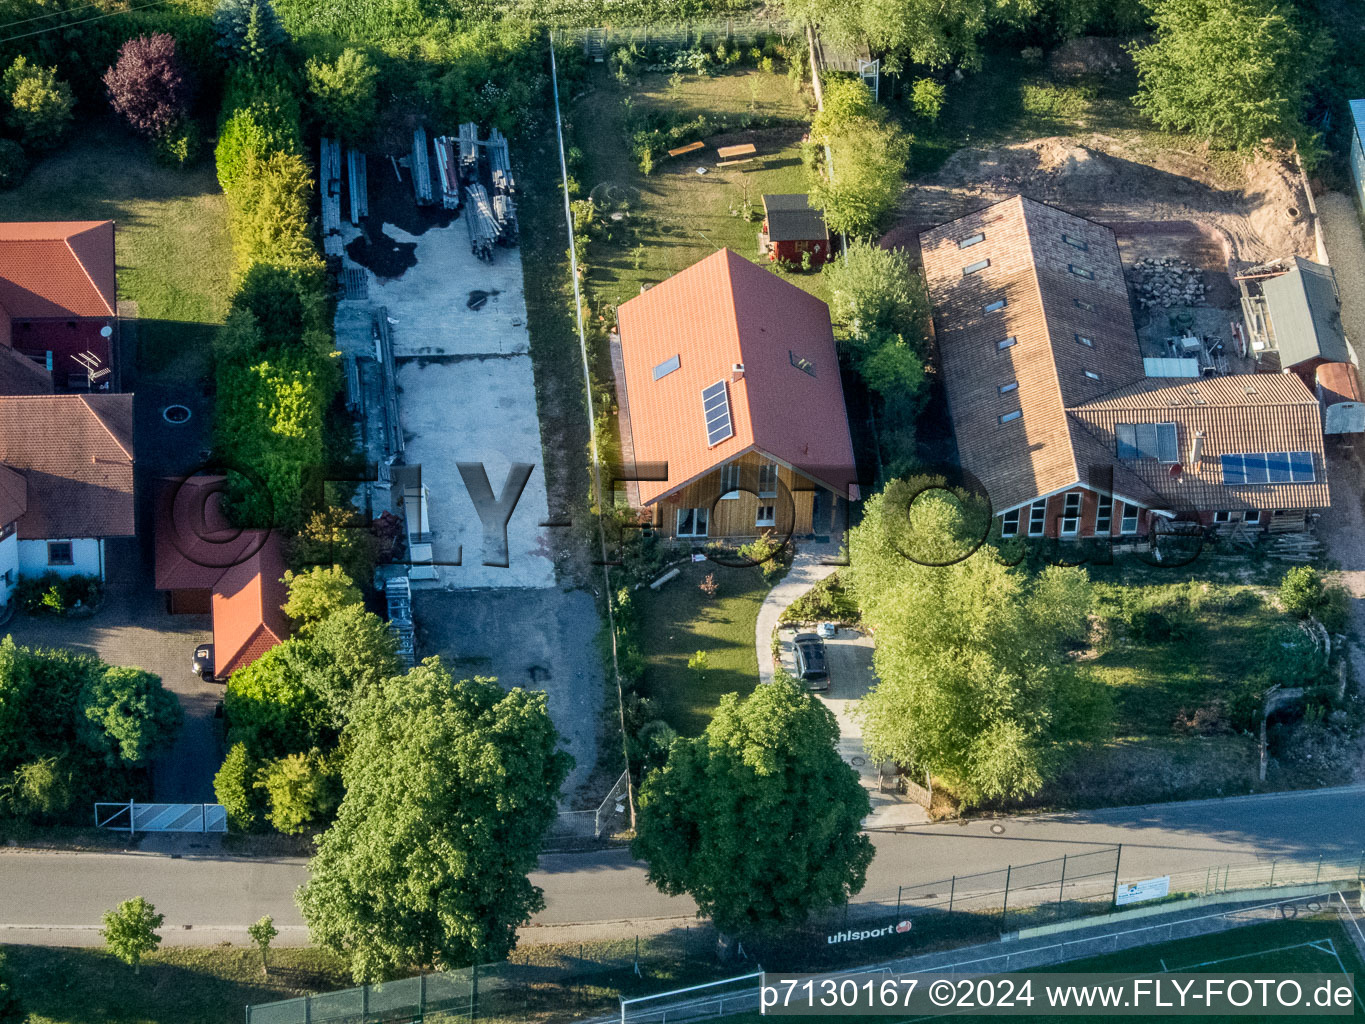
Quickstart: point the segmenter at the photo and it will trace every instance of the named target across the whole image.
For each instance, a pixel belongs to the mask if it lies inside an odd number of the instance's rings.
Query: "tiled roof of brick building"
[[[134,534],[132,396],[127,394],[0,396],[0,464],[21,473],[26,480],[28,508],[17,524],[20,539],[130,536]]]
[[[1080,484],[1102,487],[1110,474],[1115,495],[1155,509],[1315,508],[1328,505],[1317,404],[1301,382],[1268,375],[1173,381],[1146,378],[1115,237],[1106,227],[1018,195],[921,235],[924,268],[934,309],[940,363],[962,464],[983,483],[998,513]],[[1229,487],[1209,461],[1224,453],[1311,451],[1319,467],[1312,483]],[[1118,459],[1114,426],[1119,423],[1178,422],[1180,462],[1186,463],[1194,433],[1203,430],[1203,457],[1196,472],[1175,472],[1156,459]]]
[[[79,221],[75,222],[0,222],[0,306],[15,320],[112,317],[117,309],[113,221]]]
[[[759,451],[840,494],[847,494],[855,479],[854,462],[831,324],[826,304],[728,249],[719,251],[618,307],[618,318],[634,453],[637,466],[667,464],[667,481],[640,481],[640,499],[648,505],[747,451]],[[732,380],[735,363],[744,366],[741,379]],[[717,418],[728,407],[728,427]]]

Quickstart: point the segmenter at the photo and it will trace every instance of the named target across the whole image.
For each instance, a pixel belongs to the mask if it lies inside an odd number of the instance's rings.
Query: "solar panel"
[[[1270,453],[1230,454],[1221,456],[1224,483],[1228,485],[1257,484],[1299,483],[1313,482],[1315,478],[1312,452],[1282,452]]]
[[[726,382],[722,380],[702,390],[703,407],[708,441],[708,446],[712,446],[732,436],[733,430]]]

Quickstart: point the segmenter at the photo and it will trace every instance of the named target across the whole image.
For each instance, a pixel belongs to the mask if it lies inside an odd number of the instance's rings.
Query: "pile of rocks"
[[[1178,258],[1144,258],[1135,262],[1131,269],[1131,276],[1139,305],[1144,308],[1200,305],[1204,301],[1205,291],[1201,270]]]

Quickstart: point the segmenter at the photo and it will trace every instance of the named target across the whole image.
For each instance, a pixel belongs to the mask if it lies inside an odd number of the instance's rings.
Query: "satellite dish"
[[[111,337],[113,333],[113,327],[106,325],[100,329],[100,334],[102,337],[107,339]]]

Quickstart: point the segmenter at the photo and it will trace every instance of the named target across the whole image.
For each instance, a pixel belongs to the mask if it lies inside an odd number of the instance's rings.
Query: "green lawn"
[[[146,369],[164,370],[182,356],[201,353],[208,333],[225,318],[230,287],[231,253],[226,224],[226,202],[216,182],[211,155],[187,171],[169,168],[152,161],[147,146],[124,132],[102,123],[81,124],[69,143],[34,165],[20,187],[0,194],[0,209],[8,220],[62,220],[111,219],[115,221],[119,298],[138,302],[141,362]],[[180,367],[193,374],[203,365],[195,358]]]
[[[1246,692],[1264,689],[1264,681],[1255,677],[1264,632],[1286,621],[1285,614],[1269,602],[1259,587],[1209,585],[1204,588],[1208,601],[1174,613],[1189,624],[1189,637],[1170,640],[1140,640],[1118,635],[1103,645],[1091,665],[1114,694],[1116,736],[1123,737],[1170,736],[1177,715],[1230,700]],[[1130,602],[1149,595],[1157,597],[1181,590],[1180,585],[1115,586],[1095,584],[1096,596],[1102,615],[1121,600]]]
[[[585,153],[579,180],[585,197],[608,201],[614,213],[624,200],[626,217],[595,233],[588,256],[590,289],[600,304],[616,305],[640,293],[641,285],[652,285],[680,271],[724,246],[767,266],[756,247],[764,193],[807,192],[807,179],[798,146],[810,112],[785,75],[739,70],[712,76],[685,75],[675,85],[663,74],[648,74],[624,86],[600,68],[593,70],[591,90],[571,108],[577,146]],[[643,174],[630,148],[627,125],[632,118],[657,110],[673,110],[686,120],[704,114],[718,130],[704,139],[707,148],[675,158],[659,156],[650,175]],[[760,156],[750,164],[718,169],[716,147],[752,141]],[[787,279],[819,296],[823,281],[818,272],[786,274]],[[742,217],[746,198],[754,212],[754,221]]]
[[[633,596],[640,623],[639,643],[648,663],[640,692],[654,702],[659,715],[684,736],[694,736],[704,731],[721,696],[734,691],[746,696],[758,684],[754,629],[760,604],[770,588],[755,568],[730,568],[707,562],[684,565],[680,575],[655,592],[644,587]],[[698,649],[707,653],[707,668],[701,673],[688,668],[688,660]],[[713,572],[719,589],[713,598],[701,591],[699,584]]]
[[[289,998],[306,992],[342,988],[352,983],[342,961],[327,953],[310,949],[278,949],[271,953],[272,971],[268,978],[261,973],[259,953],[241,946],[169,947],[147,957],[138,974],[103,950],[16,945],[0,947],[17,979],[17,990],[29,1014],[29,1024],[241,1024],[245,1005]]]

